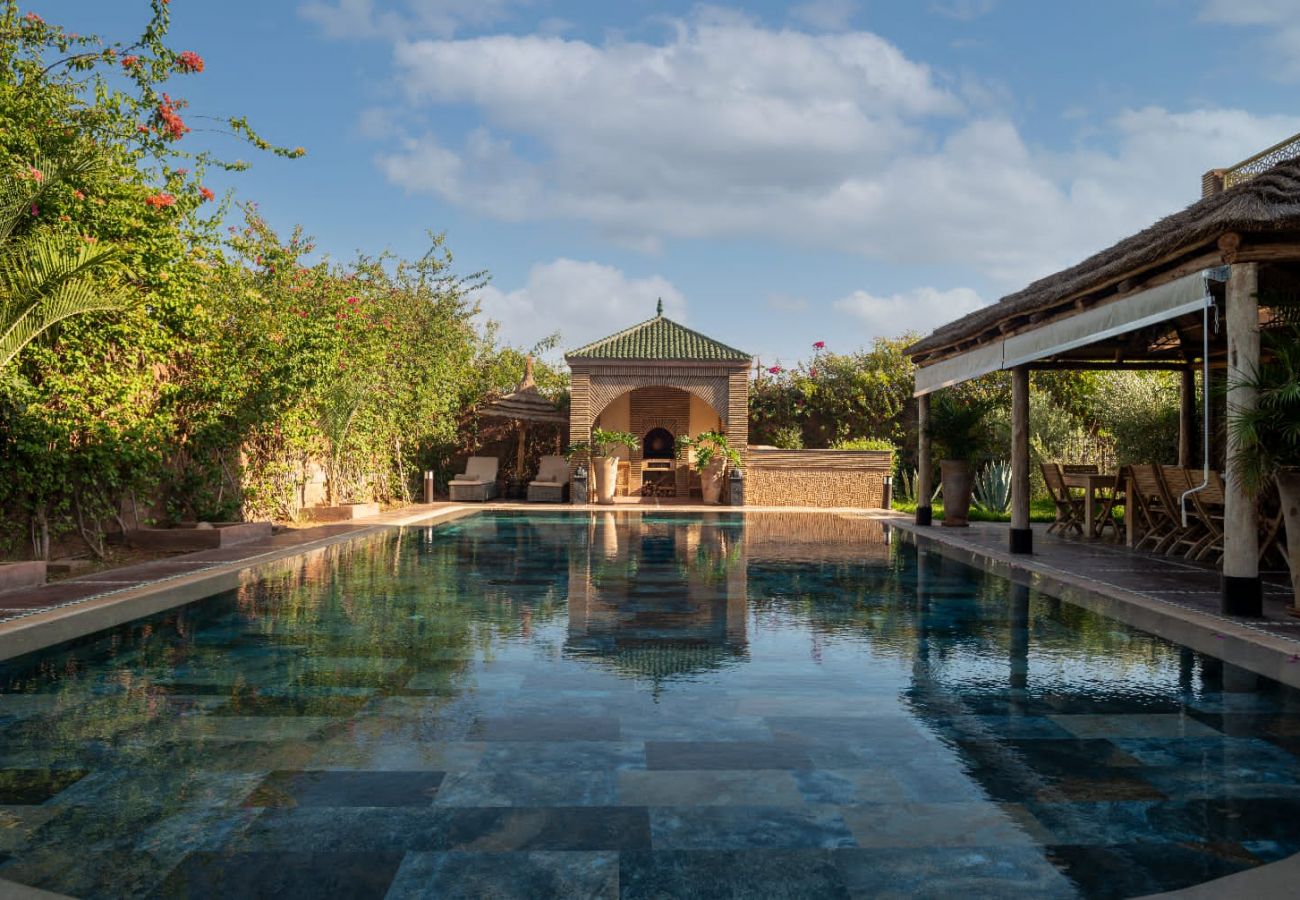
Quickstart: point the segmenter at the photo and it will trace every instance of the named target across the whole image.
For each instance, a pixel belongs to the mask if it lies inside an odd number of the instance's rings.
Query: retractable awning
[[[1226,279],[1226,268],[1207,270],[1044,324],[1040,327],[1004,338],[999,338],[938,362],[916,368],[914,396],[921,396],[996,371],[1008,369],[1047,358],[1203,309],[1207,302],[1212,302],[1208,281]]]

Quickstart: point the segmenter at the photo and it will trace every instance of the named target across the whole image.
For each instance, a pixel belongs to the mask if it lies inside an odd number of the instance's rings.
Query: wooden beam
[[[917,526],[931,525],[932,513],[931,497],[933,493],[932,482],[932,456],[930,429],[930,395],[926,394],[917,398],[918,408],[918,467],[915,491],[917,495],[915,499],[917,504],[915,519]]]
[[[1012,368],[1012,384],[1011,509],[1010,552],[1018,554],[1032,554],[1032,531],[1030,525],[1030,478],[1029,369],[1023,365]]]
[[[1101,371],[1111,370],[1118,371],[1178,371],[1186,368],[1185,363],[1176,361],[1162,362],[1154,361],[1114,362],[1061,359],[1063,360],[1044,360],[1028,363],[1029,369],[1046,371],[1057,370]]]
[[[1238,448],[1233,432],[1233,423],[1243,412],[1253,410],[1257,401],[1256,391],[1243,383],[1256,373],[1260,356],[1258,304],[1258,266],[1253,262],[1233,266],[1228,285],[1225,313],[1229,361],[1227,403],[1228,429],[1228,446],[1225,488],[1222,612],[1232,615],[1257,616],[1262,615],[1262,593],[1258,565],[1258,521],[1256,500],[1246,490],[1239,475],[1236,459]]]

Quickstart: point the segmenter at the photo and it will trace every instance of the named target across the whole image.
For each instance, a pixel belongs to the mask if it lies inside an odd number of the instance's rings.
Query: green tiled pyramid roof
[[[701,361],[749,361],[751,355],[712,339],[664,317],[661,312],[655,317],[612,335],[567,353],[567,358],[586,359],[686,360]]]

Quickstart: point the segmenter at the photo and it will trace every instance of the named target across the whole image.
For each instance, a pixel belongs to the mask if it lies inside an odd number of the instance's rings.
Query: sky
[[[250,171],[211,182],[250,201],[279,229],[303,225],[322,252],[344,261],[358,252],[420,255],[431,233],[445,233],[458,271],[492,276],[477,298],[505,340],[527,348],[555,331],[570,349],[652,316],[659,297],[669,316],[776,365],[809,357],[814,341],[845,353],[909,331],[925,332],[1086,257],[1198,199],[1202,172],[1231,164],[1300,131],[1300,0],[809,0],[723,4],[619,0],[172,0],[172,45],[204,56],[206,70],[175,85],[195,114],[245,115],[268,139],[309,151],[302,160],[280,160],[199,130],[185,139],[253,162]],[[144,0],[31,0],[26,7],[73,30],[129,40],[148,17]]]

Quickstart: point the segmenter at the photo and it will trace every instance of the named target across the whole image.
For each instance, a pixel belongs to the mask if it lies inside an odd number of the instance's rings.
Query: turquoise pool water
[[[1292,692],[1263,681],[1253,693],[1225,693],[1221,663],[903,542],[869,520],[823,515],[546,514],[489,513],[320,550],[284,563],[242,589],[0,667],[0,878],[83,897],[803,896],[1128,897],[1197,883],[1300,852],[1300,703]]]

